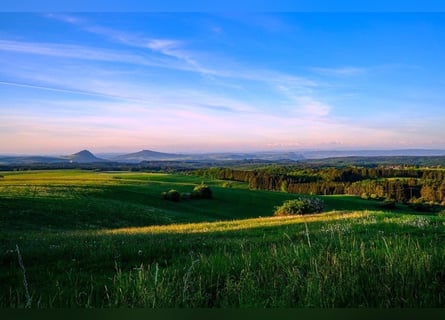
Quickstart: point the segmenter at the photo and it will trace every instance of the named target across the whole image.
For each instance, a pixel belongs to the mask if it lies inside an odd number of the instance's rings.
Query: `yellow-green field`
[[[274,207],[296,196],[285,193],[248,190],[246,184],[204,179],[196,176],[122,172],[60,171],[5,172],[0,180],[0,306],[5,307],[119,307],[298,307],[305,306],[330,307],[443,307],[445,296],[445,217],[434,215],[417,215],[401,205],[391,212],[381,211],[375,201],[345,196],[321,197],[326,203],[326,213],[289,217],[273,217]],[[160,193],[173,189],[188,193],[201,181],[212,187],[213,199],[191,199],[174,202],[163,200]],[[17,245],[26,273],[20,266]]]

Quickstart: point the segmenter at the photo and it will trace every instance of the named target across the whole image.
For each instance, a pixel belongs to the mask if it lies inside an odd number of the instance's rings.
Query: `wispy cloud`
[[[7,40],[0,40],[0,51],[8,51],[29,54],[52,56],[54,57],[102,61],[127,63],[136,64],[159,67],[165,67],[172,66],[168,63],[154,57],[147,58],[142,56],[121,51],[98,48],[93,48],[85,46],[49,43],[13,41]]]
[[[93,96],[105,98],[120,99],[126,100],[129,99],[129,98],[106,94],[90,91],[77,90],[53,87],[37,85],[21,83],[12,82],[0,81],[0,85],[12,86],[17,87],[36,89],[56,92],[65,93],[75,94],[78,95]]]
[[[158,89],[155,95],[142,86],[132,85],[124,85],[117,83],[107,82],[103,89],[96,87],[95,90],[83,90],[82,85],[74,77],[71,82],[63,84],[68,88],[60,87],[39,85],[23,83],[0,81],[0,85],[47,91],[77,95],[78,96],[89,96],[128,103],[125,106],[125,111],[138,113],[148,108],[152,110],[157,110],[163,114],[173,113],[183,110],[191,110],[196,113],[209,112],[220,112],[236,114],[243,113],[254,113],[256,108],[251,105],[223,96],[192,90],[183,90],[173,93],[169,90]],[[70,99],[63,101],[57,101],[61,106],[65,106],[70,103]],[[41,105],[49,104],[53,106],[54,102],[48,101]],[[82,100],[82,106],[78,108],[88,108]],[[33,100],[33,105],[38,106],[37,101]],[[122,108],[124,105],[117,105]]]
[[[316,67],[310,68],[311,71],[319,74],[327,76],[346,77],[355,76],[363,74],[367,72],[369,68],[347,66],[349,67],[328,68],[318,67]]]
[[[44,17],[52,19],[61,21],[66,23],[78,25],[82,23],[84,21],[80,17],[72,15],[65,14],[59,13],[46,13],[42,15],[44,16]]]
[[[67,23],[76,25],[87,32],[99,35],[104,36],[110,40],[124,45],[141,48],[145,48],[161,54],[168,57],[177,59],[185,63],[182,69],[192,70],[203,74],[208,75],[212,73],[212,71],[205,68],[184,49],[185,42],[179,40],[142,36],[138,34],[134,34],[111,28],[101,26],[76,17],[65,15],[50,15],[47,17],[56,19]]]
[[[18,41],[0,40],[0,51],[8,51],[39,55],[43,55],[62,58],[99,61],[134,64],[149,67],[161,67],[177,70],[198,72],[195,67],[193,67],[176,64],[172,61],[168,61],[153,57],[142,56],[135,54],[113,50],[87,47],[83,46],[47,43],[23,42]],[[252,82],[259,82],[268,86],[270,90],[276,90],[279,92],[292,91],[294,95],[297,93],[306,97],[311,93],[311,88],[317,87],[317,83],[309,79],[292,75],[285,74],[274,71],[241,67],[237,68],[238,64],[228,64],[227,69],[221,70],[204,68],[199,70],[199,72],[204,72],[221,79],[227,79],[231,83],[230,79],[239,79]],[[102,95],[105,93],[94,90],[83,88],[59,88],[60,80],[55,78],[53,81],[56,86],[42,86],[42,90],[45,87],[49,90],[74,90],[78,93],[94,95]],[[160,50],[173,50],[174,45],[169,42],[159,41],[150,45]],[[128,99],[136,100],[136,97],[129,97],[125,94],[119,95],[110,94],[106,94],[111,98]],[[38,84],[20,83],[16,82],[15,85],[30,85],[39,86]],[[80,84],[84,83],[84,80],[78,79]],[[89,78],[88,82],[93,81]],[[11,86],[14,82],[10,81]]]
[[[80,95],[115,100],[106,107],[104,100],[93,103],[82,101],[78,107],[87,110],[97,109],[107,116],[89,116],[89,112],[80,113],[78,121],[71,121],[68,114],[52,113],[58,124],[49,122],[39,118],[22,116],[27,122],[20,125],[21,130],[31,130],[42,136],[42,141],[58,130],[62,123],[65,129],[61,132],[65,134],[77,128],[83,132],[92,132],[103,143],[113,144],[111,136],[121,133],[134,142],[152,141],[154,136],[159,143],[166,145],[174,140],[185,148],[191,144],[204,146],[210,140],[215,142],[215,148],[232,145],[240,148],[261,146],[265,143],[288,143],[288,136],[300,136],[302,145],[317,142],[321,137],[321,131],[325,132],[336,125],[327,126],[321,129],[334,107],[317,95],[317,91],[322,83],[307,77],[269,69],[241,61],[207,52],[188,50],[189,43],[181,40],[135,34],[98,26],[84,19],[58,15],[57,20],[77,26],[83,31],[96,34],[120,45],[114,49],[67,44],[0,40],[0,50],[24,54],[46,56],[64,59],[62,63],[44,69],[45,79],[34,79],[32,73],[20,75],[12,69],[3,70],[2,75],[10,74],[0,85]],[[182,81],[177,85],[146,81],[146,75],[166,74],[154,68],[184,71],[191,81]],[[120,63],[134,65],[140,74],[140,78],[112,76],[104,76],[96,62],[109,62],[104,70],[110,71],[123,69]],[[55,103],[62,108],[73,108],[68,95],[50,105],[56,110]],[[40,65],[28,59],[29,70],[35,69],[35,74],[40,74]],[[44,124],[47,133],[39,133],[39,124]],[[71,69],[74,65],[75,69],[88,70],[87,74]],[[21,123],[18,117],[10,123]],[[248,91],[254,87],[255,95]]]
[[[263,83],[273,89],[278,86],[285,86],[293,89],[307,92],[307,88],[312,88],[318,86],[317,82],[308,78],[250,66],[244,62],[218,57],[217,61],[211,62],[213,53],[201,53],[197,50],[192,51],[187,48],[188,43],[182,40],[149,36],[138,33],[133,33],[103,26],[78,15],[56,14],[50,14],[45,17],[77,26],[80,30],[102,36],[109,41],[123,45],[120,50],[114,50],[73,45],[66,45],[50,43],[32,43],[0,40],[0,50],[6,50],[25,53],[45,55],[68,58],[127,63],[195,73],[202,75],[206,79],[217,82],[227,87],[233,86],[231,79],[239,79],[247,81]],[[130,48],[128,53],[124,46],[148,50],[137,55]],[[219,81],[225,79],[226,83]]]
[[[277,90],[279,90],[286,98],[289,101],[288,108],[291,114],[296,114],[300,116],[315,117],[323,117],[328,115],[332,108],[332,106],[322,102],[318,99],[310,95],[311,91],[307,89],[303,91],[296,90],[296,89],[282,84],[277,86]]]
[[[77,25],[84,31],[103,36],[114,42],[133,47],[150,49],[154,52],[161,54],[165,58],[174,58],[174,60],[150,61],[150,63],[159,67],[169,68],[198,73],[205,76],[240,79],[252,81],[257,81],[273,85],[282,84],[294,87],[299,86],[313,87],[318,85],[315,81],[307,78],[249,66],[241,62],[235,62],[225,58],[218,62],[219,66],[209,66],[199,58],[197,56],[197,51],[191,51],[186,49],[187,43],[182,40],[156,37],[149,37],[144,35],[126,32],[111,28],[101,26],[89,21],[75,17],[64,15],[53,15],[52,17],[68,23]],[[262,21],[259,23],[267,28],[271,26],[286,26],[282,21],[263,15],[254,15],[254,21]],[[135,61],[142,61],[147,64],[148,63],[140,55]],[[209,58],[209,53],[203,55]],[[127,61],[132,59],[124,59]]]
[[[314,116],[327,116],[332,108],[332,107],[326,104],[309,97],[300,97],[299,100],[300,100],[300,104],[302,107],[303,113],[305,113]]]
[[[176,59],[183,62],[185,64],[180,69],[197,72],[206,75],[211,75],[215,73],[215,70],[210,70],[201,65],[188,51],[184,49],[185,44],[184,41],[177,40],[143,36],[129,33],[109,28],[106,28],[99,26],[92,25],[84,28],[86,31],[105,36],[109,39],[125,45],[140,48],[150,49],[154,52],[161,54],[167,57]]]

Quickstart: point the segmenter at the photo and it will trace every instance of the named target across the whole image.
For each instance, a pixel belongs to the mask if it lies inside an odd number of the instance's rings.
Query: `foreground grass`
[[[83,231],[48,234],[33,233],[22,235],[19,242],[34,307],[296,307],[305,306],[328,307],[444,307],[445,289],[445,245],[444,219],[437,217],[421,217],[374,212],[359,212],[355,213],[333,212],[315,216],[302,217],[249,219],[237,221],[95,231]],[[5,307],[22,307],[27,303],[13,242],[2,238],[2,247],[11,248],[1,255],[2,275],[2,288],[1,305]]]
[[[271,217],[274,206],[294,196],[289,194],[247,190],[243,184],[223,189],[221,181],[204,181],[214,189],[215,199],[173,203],[160,200],[160,192],[173,187],[184,192],[202,180],[194,177],[147,174],[77,172],[76,171],[6,174],[0,185],[1,226],[0,239],[0,307],[7,307],[69,307],[380,307],[443,307],[445,295],[445,218],[431,215],[417,216],[402,206],[393,212],[377,211],[374,202],[352,197],[324,197],[329,213],[298,217]],[[30,299],[28,299],[23,281],[23,272],[18,261],[17,244],[24,264]]]

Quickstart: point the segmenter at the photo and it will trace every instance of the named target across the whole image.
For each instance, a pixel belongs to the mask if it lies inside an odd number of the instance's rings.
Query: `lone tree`
[[[212,190],[207,185],[203,184],[197,186],[193,188],[192,196],[193,198],[206,199],[211,199],[212,197]]]

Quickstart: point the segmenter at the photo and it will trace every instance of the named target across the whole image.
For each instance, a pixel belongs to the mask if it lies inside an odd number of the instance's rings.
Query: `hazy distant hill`
[[[74,163],[89,163],[104,162],[109,161],[97,157],[93,155],[90,151],[86,150],[81,151],[67,156],[54,157],[46,156],[0,156],[0,164],[6,165],[15,164],[26,165],[41,164]]]
[[[114,157],[112,160],[122,162],[132,162],[151,161],[156,160],[154,161],[167,160],[185,160],[188,158],[186,155],[174,154],[158,152],[150,150],[143,150],[138,152],[134,153],[127,154]]]
[[[251,153],[217,153],[197,155],[191,155],[197,158],[208,160],[217,160],[221,161],[228,160],[266,160],[271,161],[286,160],[290,160],[295,161],[304,159],[303,155],[293,152],[253,152]]]
[[[305,158],[302,155],[294,152],[263,152],[241,153],[214,153],[192,154],[177,154],[165,153],[149,150],[141,150],[143,151],[117,156],[109,159],[114,161],[135,163],[145,161],[205,161],[214,160],[221,161],[244,160],[254,159],[259,160],[270,160],[270,161],[287,159],[288,160],[300,160]]]
[[[326,150],[306,151],[302,152],[304,156],[308,159],[322,159],[338,157],[383,157],[406,156],[445,156],[445,150],[437,149],[396,149],[394,150]]]
[[[83,150],[74,154],[61,157],[33,155],[35,156],[12,155],[0,155],[0,165],[26,165],[49,164],[53,166],[75,163],[91,164],[108,162],[110,164],[114,162],[118,162],[122,164],[138,164],[142,162],[167,162],[171,161],[182,162],[191,162],[195,161],[201,163],[207,162],[212,163],[216,162],[245,161],[269,161],[273,162],[292,161],[306,162],[314,165],[319,164],[325,164],[329,163],[335,165],[349,163],[360,163],[364,164],[375,163],[383,163],[390,164],[402,161],[411,164],[417,164],[421,163],[426,165],[435,164],[442,164],[445,154],[445,150],[433,149],[406,149],[402,150],[328,150],[294,152],[290,151],[267,151],[243,153],[235,152],[206,153],[196,154],[184,154],[166,153],[149,150],[143,150],[138,152],[121,155],[115,153],[103,154],[99,158],[87,150]]]
[[[65,157],[63,157],[67,160],[71,162],[82,163],[103,162],[109,161],[107,160],[99,158],[92,154],[89,150],[83,150],[81,151]]]
[[[66,159],[59,158],[55,157],[39,156],[0,156],[0,164],[6,165],[13,164],[19,164],[23,165],[41,163],[50,163],[48,164],[57,163],[61,163],[66,162]]]

